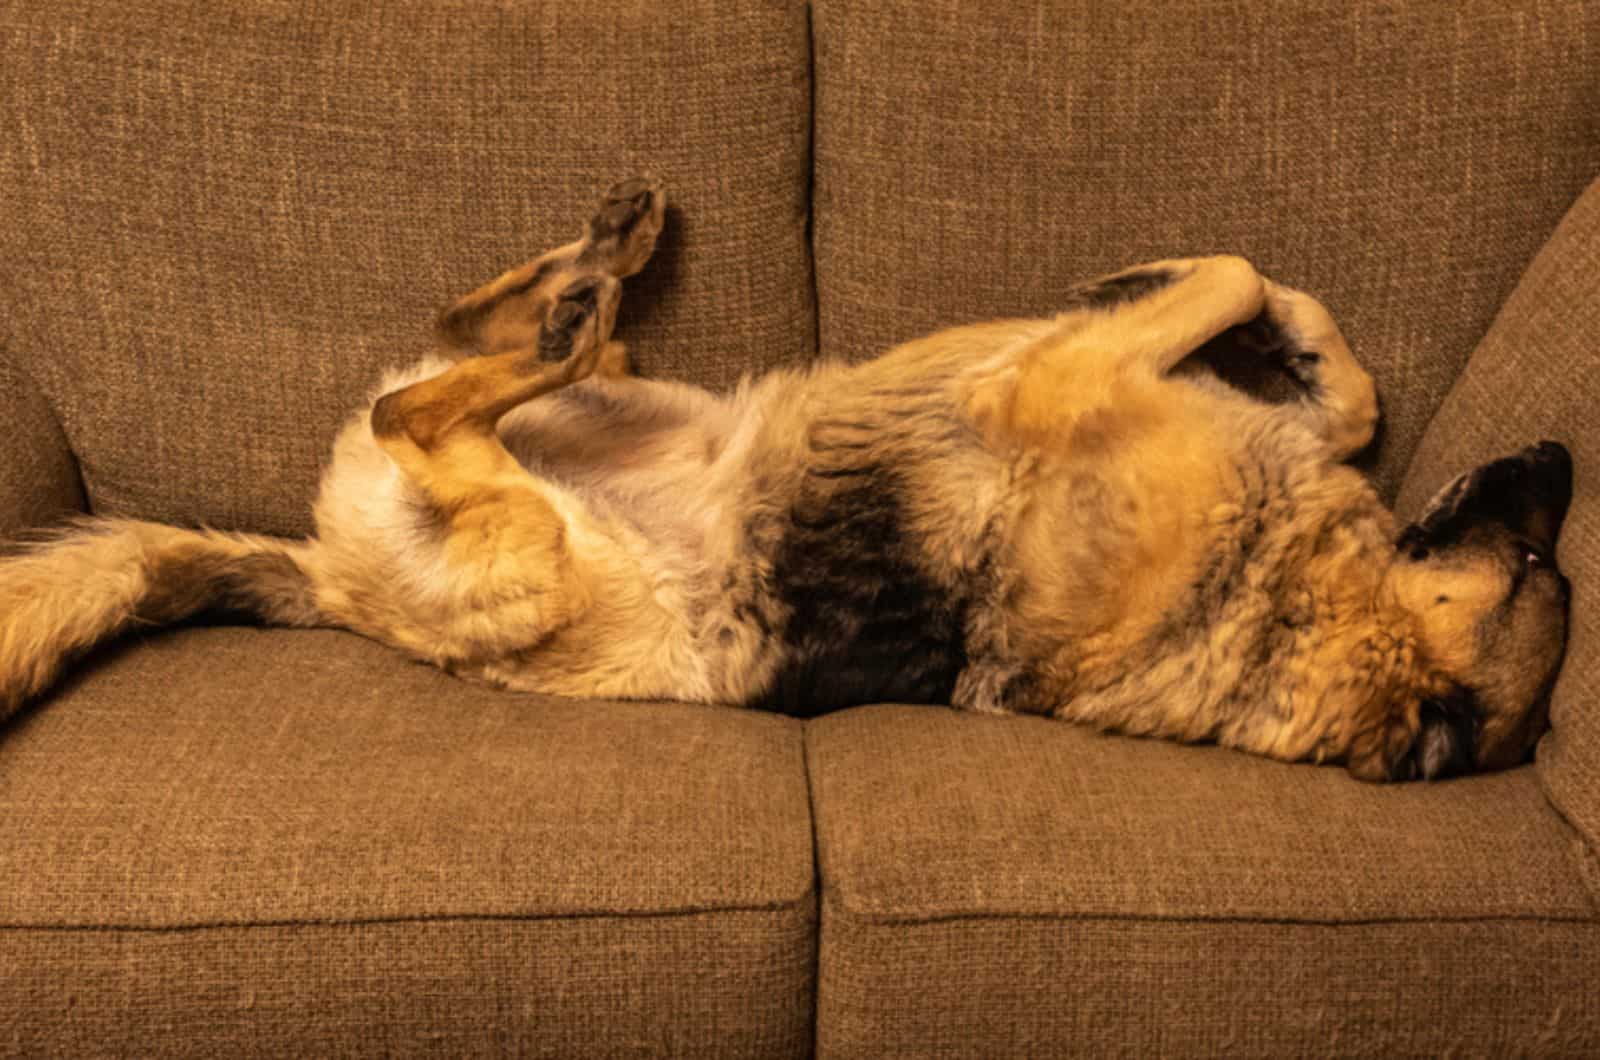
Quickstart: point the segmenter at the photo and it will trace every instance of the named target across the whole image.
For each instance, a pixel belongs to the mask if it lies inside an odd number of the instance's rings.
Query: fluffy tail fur
[[[300,626],[321,625],[310,581],[301,562],[308,546],[257,536],[186,530],[134,520],[93,520],[18,555],[0,558],[0,721],[50,686],[68,660],[104,640],[132,628],[173,623],[206,611],[241,613],[272,624]]]

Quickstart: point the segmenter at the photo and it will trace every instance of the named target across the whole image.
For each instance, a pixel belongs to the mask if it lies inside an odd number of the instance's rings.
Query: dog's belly
[[[900,483],[894,471],[872,466],[819,473],[808,471],[791,507],[779,520],[768,554],[771,576],[761,611],[766,645],[777,661],[772,678],[749,699],[746,705],[804,716],[871,702],[948,703],[964,663],[964,604],[959,594],[935,582],[906,531]]]

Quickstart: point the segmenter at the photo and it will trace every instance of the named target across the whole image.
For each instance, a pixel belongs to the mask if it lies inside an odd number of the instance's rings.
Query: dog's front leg
[[[1306,391],[1301,408],[1311,428],[1326,444],[1330,458],[1344,461],[1366,447],[1374,437],[1379,411],[1375,382],[1357,361],[1329,312],[1320,302],[1306,294],[1266,280],[1266,304],[1263,317],[1279,333],[1284,364]]]
[[[1261,369],[1280,370],[1294,381],[1300,400],[1283,406],[1285,413],[1294,416],[1325,443],[1325,455],[1334,460],[1345,460],[1369,444],[1375,432],[1379,409],[1374,381],[1356,360],[1327,309],[1309,295],[1264,279],[1265,298],[1261,314],[1221,335],[1199,355],[1201,360],[1219,356],[1224,364],[1237,363],[1243,371],[1253,374]],[[1231,369],[1219,369],[1226,379]]]
[[[1251,320],[1263,312],[1267,284],[1245,258],[1225,256],[1153,262],[1107,277],[1071,291],[1057,327],[1020,354],[1014,370],[980,385],[971,402],[975,416],[993,435],[1017,441],[1056,434],[1077,408],[1102,404],[1122,379],[1133,377],[1158,380],[1199,347],[1229,329]]]

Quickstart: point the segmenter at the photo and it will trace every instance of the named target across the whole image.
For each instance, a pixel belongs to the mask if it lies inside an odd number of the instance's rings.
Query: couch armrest
[[[29,377],[19,368],[5,351],[0,351],[0,423],[5,429],[0,435],[0,547],[22,531],[58,522],[69,513],[85,511],[85,500],[77,465],[57,419]]]
[[[1559,564],[1574,584],[1568,652],[1551,706],[1552,729],[1537,748],[1537,768],[1551,802],[1581,831],[1593,850],[1600,850],[1600,606],[1600,432],[1594,419],[1600,407],[1600,180],[1595,180],[1579,198],[1526,271],[1429,426],[1402,485],[1398,506],[1401,516],[1412,516],[1455,472],[1546,437],[1562,442],[1572,451],[1575,467],[1575,493],[1558,547]]]

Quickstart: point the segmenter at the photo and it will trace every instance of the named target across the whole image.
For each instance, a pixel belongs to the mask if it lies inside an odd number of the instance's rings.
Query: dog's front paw
[[[1343,340],[1329,312],[1318,300],[1303,292],[1266,280],[1266,297],[1262,317],[1278,338],[1277,355],[1285,368],[1306,389],[1316,388],[1320,383],[1321,370],[1325,360],[1324,350],[1336,342],[1342,344]]]

